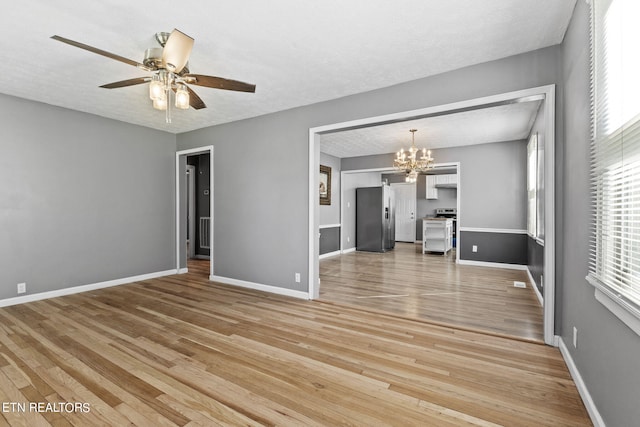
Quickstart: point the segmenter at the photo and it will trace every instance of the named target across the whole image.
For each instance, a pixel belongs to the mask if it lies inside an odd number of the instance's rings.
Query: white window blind
[[[593,131],[591,172],[594,219],[589,272],[587,280],[636,317],[640,317],[640,24],[640,0],[593,0],[592,7],[592,118]]]

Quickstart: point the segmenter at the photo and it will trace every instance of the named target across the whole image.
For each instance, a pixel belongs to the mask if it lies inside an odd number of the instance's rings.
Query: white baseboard
[[[165,276],[177,274],[178,270],[173,269],[164,271],[135,276],[107,281],[91,284],[83,285],[67,288],[57,290],[38,293],[17,297],[0,300],[0,307],[3,307],[52,298],[79,293],[101,289],[140,281],[152,279]]]
[[[540,304],[542,306],[544,305],[543,301],[543,297],[538,288],[537,287],[536,283],[529,269],[527,268],[526,270],[530,281]]]
[[[355,247],[351,248],[342,250],[342,254],[345,254],[357,251]]]
[[[526,265],[513,264],[478,261],[468,260],[461,260],[463,259],[457,261],[458,264],[483,267],[500,268],[518,270],[523,270],[521,271],[528,270]]]
[[[210,280],[222,283],[255,290],[302,299],[309,300],[309,292],[298,291],[274,286],[251,282],[230,278],[214,275],[210,276]]]
[[[580,395],[592,421],[594,427],[605,427],[605,424],[581,376],[569,351],[562,338],[563,337],[558,337],[559,348]]]
[[[180,268],[179,270],[178,268],[177,274],[184,274],[188,273],[188,268]]]
[[[340,255],[343,253],[340,250],[332,252],[323,254],[319,256],[319,259],[329,258],[330,257]]]

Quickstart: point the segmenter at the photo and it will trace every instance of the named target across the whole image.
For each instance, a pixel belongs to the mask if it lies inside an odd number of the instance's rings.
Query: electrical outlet
[[[26,283],[18,283],[17,286],[17,293],[19,294],[26,293]]]
[[[301,278],[300,273],[295,273],[295,281],[296,283],[300,283],[301,282]]]
[[[574,348],[577,348],[577,336],[578,332],[576,327],[573,327],[573,344]]]
[[[477,245],[473,245],[472,248],[472,252],[474,252],[474,253],[478,251],[478,249]]]

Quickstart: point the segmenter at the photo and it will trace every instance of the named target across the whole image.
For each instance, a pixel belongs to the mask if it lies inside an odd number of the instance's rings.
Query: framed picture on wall
[[[331,205],[331,167],[322,165],[320,165],[319,186],[319,191],[320,205]]]

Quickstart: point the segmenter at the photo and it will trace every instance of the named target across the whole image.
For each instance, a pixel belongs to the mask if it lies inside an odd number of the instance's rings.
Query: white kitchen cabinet
[[[440,218],[436,219],[432,218],[425,218],[423,221],[423,248],[422,253],[431,252],[442,252],[444,256],[451,250],[453,245],[452,238],[452,233],[453,221],[449,218]]]
[[[437,199],[438,197],[438,189],[437,191],[436,185],[437,175],[425,175],[426,183],[426,199]]]
[[[457,174],[444,174],[440,175],[435,175],[436,178],[435,183],[435,187],[452,188],[457,188]]]

